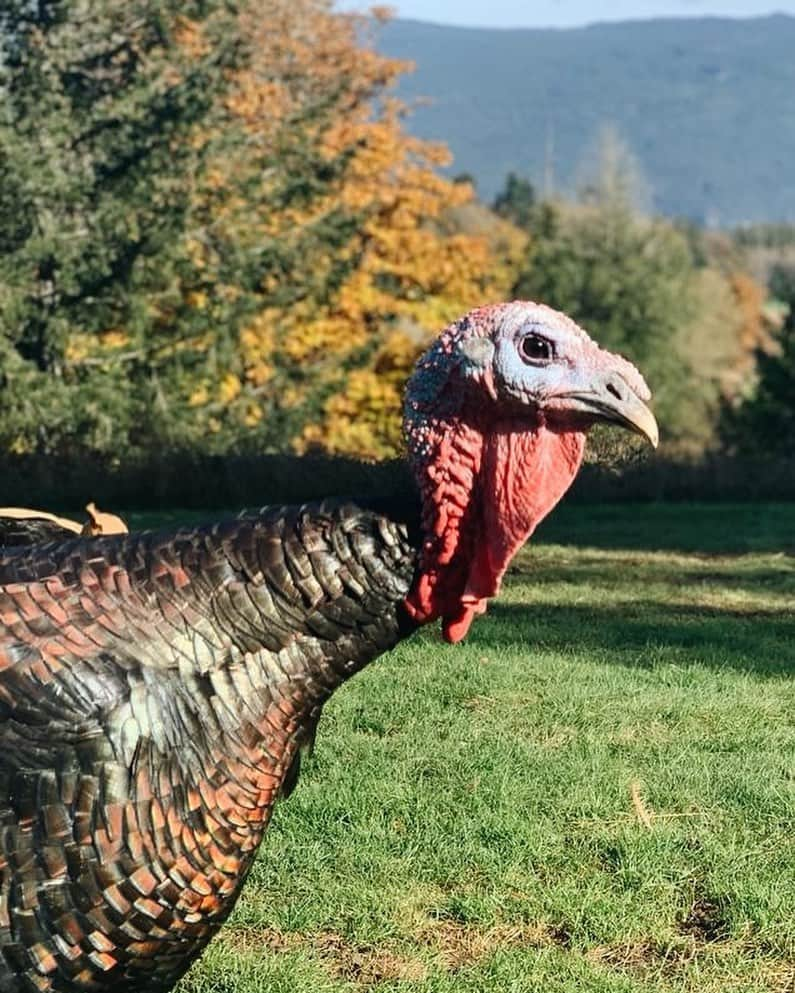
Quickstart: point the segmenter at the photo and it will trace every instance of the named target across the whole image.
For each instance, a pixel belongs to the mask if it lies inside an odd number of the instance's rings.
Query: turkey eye
[[[533,362],[547,362],[551,360],[553,356],[553,349],[551,343],[547,340],[535,334],[526,335],[521,341],[520,346],[520,351],[522,356],[526,361]]]

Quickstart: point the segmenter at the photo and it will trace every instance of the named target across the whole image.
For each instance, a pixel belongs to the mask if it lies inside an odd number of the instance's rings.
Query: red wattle
[[[456,618],[443,618],[442,629],[444,640],[452,644],[460,642],[467,634],[476,614],[474,609],[464,607]]]
[[[472,423],[458,422],[447,424],[420,476],[423,501],[423,526],[426,536],[420,560],[420,573],[406,600],[406,610],[420,624],[442,617],[444,639],[454,643],[465,637],[475,616],[485,611],[488,599],[496,594],[511,559],[568,488],[579,467],[584,449],[584,435],[572,432],[560,433],[510,420],[492,426],[487,430],[477,430]]]

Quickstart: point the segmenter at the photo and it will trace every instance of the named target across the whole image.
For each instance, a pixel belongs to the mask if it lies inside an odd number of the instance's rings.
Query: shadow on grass
[[[742,611],[698,605],[671,604],[640,598],[631,603],[596,605],[532,604],[527,605],[496,603],[488,610],[492,623],[482,623],[475,630],[478,645],[485,649],[515,648],[520,641],[539,648],[585,655],[589,653],[598,660],[636,667],[649,667],[659,663],[693,664],[719,668],[731,668],[773,677],[795,676],[795,614],[771,609]]]
[[[679,592],[686,586],[688,596],[722,590],[740,591],[759,598],[786,598],[795,612],[795,557],[780,556],[772,564],[748,563],[737,557],[679,557],[673,560],[667,555],[642,556],[621,549],[608,555],[578,551],[565,561],[556,555],[552,561],[542,553],[535,557],[529,549],[507,571],[514,580],[536,584],[570,584],[590,589],[620,587],[632,582],[634,588],[641,586],[664,585]]]
[[[694,552],[704,554],[779,552],[795,554],[795,503],[754,503],[742,504],[698,503],[578,505],[564,502],[538,529],[533,542],[585,546],[608,549]]]

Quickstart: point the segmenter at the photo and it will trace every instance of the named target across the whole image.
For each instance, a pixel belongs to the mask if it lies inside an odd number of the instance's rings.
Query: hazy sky
[[[573,27],[597,21],[634,19],[661,16],[689,16],[710,15],[745,17],[781,12],[795,15],[795,0],[775,0],[771,3],[764,0],[390,0],[385,0],[387,4],[397,11],[397,16],[449,24],[504,27]],[[365,0],[339,0],[339,6],[348,9],[358,9],[372,5]]]

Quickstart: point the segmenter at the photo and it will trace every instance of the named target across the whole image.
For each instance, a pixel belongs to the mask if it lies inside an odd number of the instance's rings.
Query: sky
[[[575,27],[598,21],[640,19],[654,17],[678,17],[711,15],[733,17],[752,17],[778,12],[795,15],[795,0],[775,0],[771,3],[764,0],[386,0],[386,4],[395,10],[398,17],[469,26],[512,27]],[[365,0],[338,0],[338,7],[345,9],[359,9],[373,5]]]

